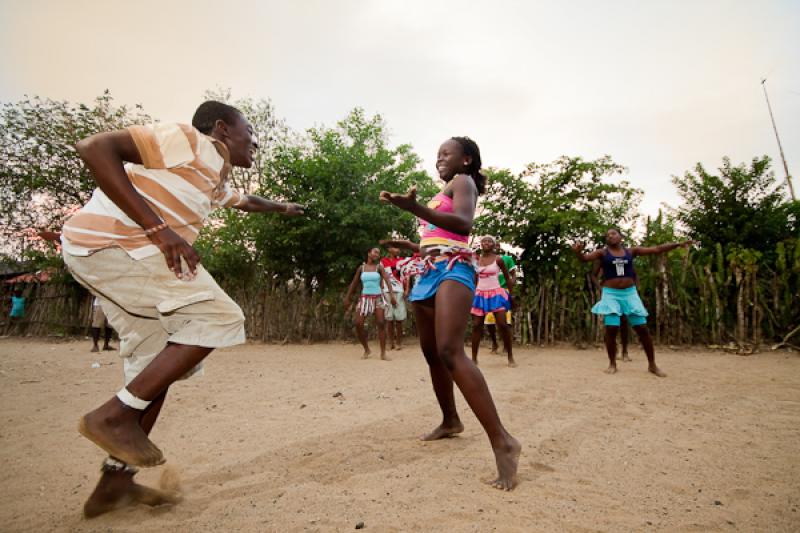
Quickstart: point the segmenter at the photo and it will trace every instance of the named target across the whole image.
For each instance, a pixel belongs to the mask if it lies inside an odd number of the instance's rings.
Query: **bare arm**
[[[596,250],[592,252],[588,253],[583,252],[584,247],[583,243],[578,242],[570,246],[575,253],[577,258],[582,262],[587,262],[594,261],[603,257],[603,249]]]
[[[362,266],[359,266],[357,269],[355,274],[348,289],[348,291],[345,297],[344,301],[345,309],[350,307],[351,298],[357,284],[360,283],[360,275],[362,271]]]
[[[651,247],[632,247],[631,250],[632,256],[637,256],[656,255],[666,253],[680,247],[687,248],[697,241],[688,240],[687,241],[663,244]]]
[[[419,244],[408,240],[393,240],[385,239],[378,242],[383,246],[390,246],[399,248],[403,249],[407,249],[411,250],[415,252],[419,252],[420,248]]]
[[[392,288],[391,282],[385,270],[382,265],[378,265],[378,270],[381,276],[381,281],[384,287],[385,287],[385,291],[389,293],[390,299],[392,305],[396,305],[396,299],[394,295]]]
[[[259,212],[263,213],[270,212],[274,212],[283,214],[287,216],[299,216],[304,214],[303,206],[295,203],[285,203],[272,201],[259,196],[251,195],[246,195],[245,202],[235,207],[240,210],[247,212]]]
[[[599,260],[595,260],[593,263],[590,275],[591,280],[594,286],[601,289],[601,284],[599,278],[599,273],[602,267],[602,262]]]
[[[435,210],[416,202],[416,187],[412,187],[405,195],[381,191],[380,196],[381,201],[391,203],[443,229],[462,235],[468,235],[472,228],[477,197],[477,189],[471,177],[465,174],[459,174],[453,178],[450,188],[453,193],[453,213],[447,213]]]
[[[511,294],[515,287],[515,281],[509,272],[502,258],[498,256],[496,260],[497,265],[499,266],[503,274],[506,281],[507,289]]]
[[[92,173],[99,188],[127,215],[144,229],[149,229],[160,225],[164,222],[151,208],[133,186],[123,166],[125,162],[142,163],[142,159],[130,133],[126,129],[117,131],[95,134],[78,142],[76,146],[78,153]],[[168,266],[178,278],[189,279],[194,277],[200,258],[195,249],[169,227],[149,236],[150,240],[159,248],[164,255]],[[182,272],[181,257],[185,260],[189,269],[188,277]]]

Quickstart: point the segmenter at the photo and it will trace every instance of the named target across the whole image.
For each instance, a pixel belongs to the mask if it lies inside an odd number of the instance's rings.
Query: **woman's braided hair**
[[[466,171],[474,180],[478,193],[481,194],[485,193],[486,179],[485,175],[480,172],[482,164],[479,148],[475,141],[465,136],[461,137],[452,137],[451,139],[459,143],[463,150],[464,154],[471,157],[471,162],[468,166]]]

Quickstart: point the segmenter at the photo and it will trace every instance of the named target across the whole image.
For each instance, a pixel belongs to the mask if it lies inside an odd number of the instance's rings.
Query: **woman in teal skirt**
[[[609,359],[609,366],[606,372],[612,374],[617,373],[616,358],[616,338],[621,322],[621,317],[625,316],[639,338],[648,360],[648,371],[659,377],[666,377],[665,373],[659,369],[655,362],[653,341],[647,326],[647,312],[636,289],[636,276],[632,258],[639,256],[663,254],[680,247],[688,248],[694,241],[664,244],[652,247],[638,247],[625,248],[622,243],[623,237],[618,228],[610,228],[606,234],[606,247],[589,253],[583,253],[583,243],[575,243],[572,248],[579,260],[586,263],[601,259],[603,272],[602,298],[592,309],[592,313],[604,316],[605,334],[605,343]]]

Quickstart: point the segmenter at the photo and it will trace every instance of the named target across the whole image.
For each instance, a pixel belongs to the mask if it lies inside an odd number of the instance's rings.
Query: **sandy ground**
[[[439,422],[424,361],[415,345],[393,354],[394,361],[360,360],[356,345],[250,345],[214,352],[207,362],[206,376],[175,385],[153,436],[171,464],[181,469],[186,500],[171,508],[131,507],[87,522],[81,516],[81,505],[94,486],[103,454],[76,432],[77,417],[109,397],[120,384],[121,363],[114,353],[89,354],[90,342],[51,342],[3,338],[0,342],[0,492],[0,531],[350,531],[361,521],[369,531],[800,531],[800,355],[770,352],[749,357],[698,351],[661,350],[659,361],[670,377],[662,380],[646,373],[644,356],[637,350],[616,376],[604,375],[605,359],[601,350],[519,349],[519,368],[509,370],[500,356],[483,355],[482,367],[508,429],[524,444],[518,489],[505,494],[483,484],[495,473],[487,438],[459,395],[458,400],[466,430],[461,437],[424,444],[415,438]],[[156,484],[159,468],[139,473],[140,481]]]

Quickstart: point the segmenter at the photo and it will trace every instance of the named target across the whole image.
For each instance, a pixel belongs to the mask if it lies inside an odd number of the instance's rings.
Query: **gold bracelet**
[[[166,222],[162,222],[162,223],[156,226],[144,230],[144,234],[149,237],[150,236],[167,228],[168,228],[168,226]]]

